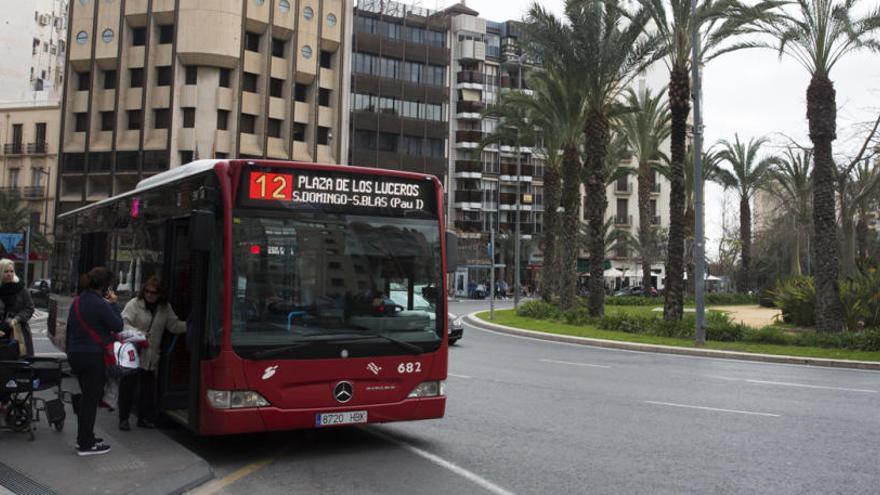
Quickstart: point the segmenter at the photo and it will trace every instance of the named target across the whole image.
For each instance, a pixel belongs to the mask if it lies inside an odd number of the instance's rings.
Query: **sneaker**
[[[103,443],[104,439],[99,437],[95,437],[95,444],[99,444]],[[79,450],[79,445],[77,442],[75,445],[75,449],[78,450]]]
[[[98,455],[105,454],[111,451],[111,446],[101,443],[95,443],[92,447],[85,449],[77,449],[77,456],[83,456]]]

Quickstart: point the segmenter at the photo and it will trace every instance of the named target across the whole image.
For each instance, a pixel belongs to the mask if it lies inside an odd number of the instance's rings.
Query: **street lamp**
[[[521,289],[520,272],[521,242],[521,171],[520,129],[517,126],[516,141],[517,165],[516,194],[515,235],[515,265],[514,294],[514,309],[518,308],[520,300]],[[521,93],[522,87],[522,67],[526,54],[522,52],[517,59],[518,76],[517,83],[517,88]]]

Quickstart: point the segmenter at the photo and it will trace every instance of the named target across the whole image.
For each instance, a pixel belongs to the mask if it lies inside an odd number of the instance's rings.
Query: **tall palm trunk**
[[[545,202],[544,219],[544,264],[542,276],[542,297],[545,302],[550,302],[553,296],[557,293],[559,282],[559,276],[557,252],[557,238],[559,217],[557,210],[560,200],[560,193],[561,179],[559,169],[555,166],[549,166],[545,169],[544,180],[544,198]]]
[[[863,262],[868,259],[868,227],[865,219],[865,215],[860,214],[859,219],[856,225],[856,240],[858,261]]]
[[[751,258],[751,244],[752,240],[751,229],[751,212],[748,196],[743,196],[740,200],[740,232],[741,254],[741,268],[738,283],[738,291],[742,293],[748,292],[751,287],[751,276],[750,272]]]
[[[835,167],[832,155],[832,142],[836,137],[836,97],[833,84],[827,77],[814,74],[807,90],[807,116],[809,124],[809,135],[814,147],[813,195],[814,251],[816,298],[816,328],[818,332],[835,332],[842,330],[843,312],[838,284],[839,260],[834,186],[835,182]]]
[[[806,224],[795,221],[794,229],[795,239],[793,247],[792,259],[791,274],[793,276],[799,277],[802,275],[801,262],[801,246],[803,237],[801,232],[802,226]]]
[[[689,78],[685,67],[677,66],[672,69],[670,77],[669,96],[671,119],[671,166],[670,215],[666,270],[666,289],[664,309],[664,319],[669,320],[677,320],[682,318],[684,285],[683,274],[685,229],[684,224],[685,182],[684,166],[686,151],[687,118],[690,110],[689,97]]]
[[[584,131],[585,139],[586,165],[588,174],[586,184],[586,203],[588,224],[590,264],[589,311],[591,316],[602,316],[604,312],[604,265],[606,249],[605,240],[605,214],[607,206],[605,172],[605,163],[609,138],[609,120],[606,114],[592,112],[587,118]]]
[[[638,203],[639,225],[639,245],[641,246],[642,268],[642,273],[643,277],[642,282],[643,291],[647,294],[652,286],[651,279],[651,266],[653,262],[654,249],[653,234],[653,220],[650,209],[650,196],[653,185],[653,174],[647,162],[640,163],[638,181]],[[644,160],[640,156],[640,161]]]
[[[685,285],[687,295],[695,295],[695,279],[696,265],[694,259],[695,208],[689,201],[684,214],[685,221],[684,225],[685,233],[685,266],[688,277]]]
[[[559,267],[560,281],[560,308],[566,310],[574,307],[576,291],[576,266],[578,250],[577,234],[578,230],[578,210],[580,165],[576,148],[568,147],[564,150],[562,167],[563,179],[561,201],[565,210],[562,221],[562,242]]]

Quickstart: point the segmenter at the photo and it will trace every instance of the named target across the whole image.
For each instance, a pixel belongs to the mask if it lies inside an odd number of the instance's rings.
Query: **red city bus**
[[[447,265],[442,186],[434,176],[387,170],[263,160],[202,160],[141,180],[134,190],[60,215],[57,221],[49,331],[57,346],[62,344],[68,309],[76,293],[78,276],[95,266],[106,266],[117,274],[116,289],[121,305],[137,295],[142,283],[155,274],[162,278],[171,308],[188,323],[185,335],[164,335],[157,374],[159,411],[184,424],[197,434],[214,435],[436,418],[444,416],[448,342],[446,284]]]

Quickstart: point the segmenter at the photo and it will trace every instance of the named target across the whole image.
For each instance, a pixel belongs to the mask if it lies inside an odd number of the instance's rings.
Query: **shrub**
[[[718,312],[708,312],[706,315],[706,340],[729,342],[741,341],[750,330],[750,328],[740,323],[734,323],[727,314]],[[695,322],[691,327],[694,328]]]
[[[880,327],[880,271],[875,271],[862,274],[840,284],[841,299],[846,313],[846,327],[853,330],[868,327]]]
[[[796,345],[797,337],[788,335],[780,328],[772,327],[764,327],[764,328],[746,333],[743,340],[746,342],[762,344],[787,345]]]
[[[562,315],[562,319],[568,324],[579,326],[588,325],[594,323],[594,318],[590,316],[589,311],[587,308],[580,307],[572,310],[567,311]]]
[[[854,332],[849,331],[834,333],[820,333],[812,331],[799,334],[795,345],[829,348],[844,349],[856,351],[880,351],[880,329],[874,329]]]
[[[612,306],[652,306],[663,305],[663,299],[655,297],[633,296],[607,296],[605,299],[605,304]]]
[[[773,293],[776,305],[782,310],[783,322],[790,323],[802,326],[815,326],[815,307],[816,295],[814,282],[812,277],[804,277],[793,277],[783,283],[778,283]]]
[[[553,320],[560,318],[560,309],[555,305],[538,300],[534,301],[530,301],[520,304],[517,310],[517,315],[523,317]]]
[[[599,328],[615,331],[664,337],[681,338],[694,338],[695,328],[695,316],[691,314],[686,315],[681,321],[667,321],[657,316],[649,316],[616,314],[603,316],[598,322]],[[742,340],[748,329],[745,325],[733,323],[726,314],[715,312],[708,312],[706,320],[706,339],[714,341],[735,341]]]

